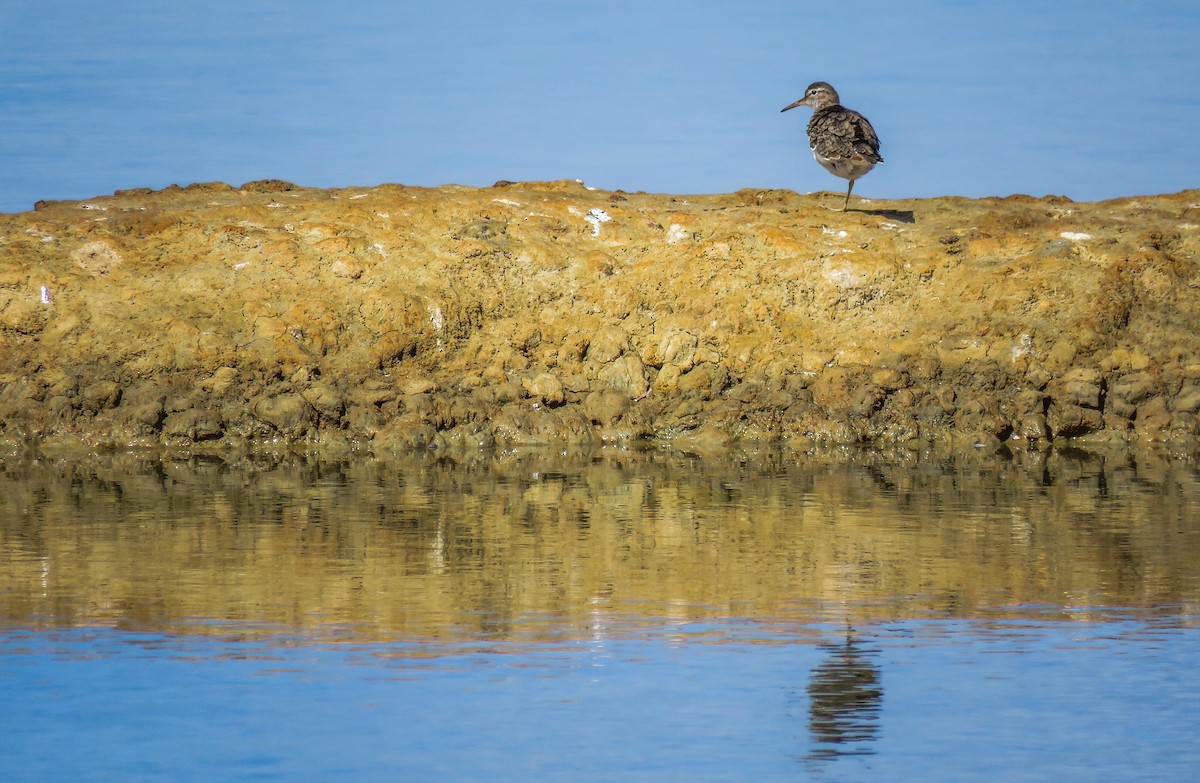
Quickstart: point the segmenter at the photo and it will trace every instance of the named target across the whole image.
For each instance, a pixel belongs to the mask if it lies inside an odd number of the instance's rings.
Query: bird
[[[860,113],[842,106],[837,92],[828,82],[818,81],[808,86],[802,98],[783,108],[781,113],[800,106],[809,106],[815,111],[806,127],[813,156],[828,172],[850,181],[842,211],[846,211],[855,181],[867,173],[877,164],[883,162],[878,137],[870,122]]]

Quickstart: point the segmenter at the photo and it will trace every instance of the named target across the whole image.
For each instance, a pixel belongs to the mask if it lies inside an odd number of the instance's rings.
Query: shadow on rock
[[[900,222],[912,224],[916,222],[914,212],[910,210],[864,209],[857,209],[849,208],[847,212],[854,212],[881,217]]]

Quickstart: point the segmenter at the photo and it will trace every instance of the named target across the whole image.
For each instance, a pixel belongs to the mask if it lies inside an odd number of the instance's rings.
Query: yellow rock
[[[1200,302],[1193,296],[1200,232],[1178,230],[1178,222],[1200,191],[1071,206],[1071,240],[1040,199],[929,199],[872,203],[867,211],[831,212],[821,199],[775,189],[688,197],[590,190],[575,182],[515,183],[495,188],[382,186],[324,191],[266,180],[236,189],[217,183],[161,191],[135,190],[81,202],[43,202],[35,212],[0,216],[0,433],[69,435],[83,427],[116,444],[125,436],[88,408],[115,404],[111,422],[137,421],[137,438],[160,437],[354,439],[386,446],[605,439],[641,436],[813,440],[936,440],[957,432],[992,443],[1012,436],[1044,440],[1070,436],[1169,439],[1200,431],[1196,361],[1200,353]],[[163,423],[132,411],[145,400],[104,394],[82,406],[61,379],[78,378],[83,389],[101,382],[187,390],[190,414]],[[1037,410],[1013,408],[1012,399],[1039,399]],[[611,217],[595,230],[594,209]]]

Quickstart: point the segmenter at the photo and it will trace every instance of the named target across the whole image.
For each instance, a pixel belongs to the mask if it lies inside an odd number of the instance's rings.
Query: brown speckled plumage
[[[879,140],[871,124],[862,114],[842,106],[836,90],[826,82],[815,82],[806,89],[804,97],[781,110],[785,111],[800,106],[809,106],[815,111],[807,126],[810,145],[816,160],[825,168],[836,176],[850,180],[843,211],[847,209],[854,182],[884,160],[879,152]]]

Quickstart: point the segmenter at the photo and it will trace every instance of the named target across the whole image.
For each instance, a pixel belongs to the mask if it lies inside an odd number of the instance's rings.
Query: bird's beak
[[[800,106],[805,105],[805,99],[803,98],[781,109],[781,113]]]

